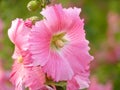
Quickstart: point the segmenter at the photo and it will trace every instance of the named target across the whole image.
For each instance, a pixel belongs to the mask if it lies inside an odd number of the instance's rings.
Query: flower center
[[[66,33],[65,32],[61,32],[63,33],[56,34],[52,36],[51,43],[50,44],[52,49],[55,49],[60,50],[58,49],[63,48],[67,41],[64,36],[65,36]]]
[[[23,61],[23,60],[22,56],[19,56],[17,60],[18,60],[18,63],[22,63]]]

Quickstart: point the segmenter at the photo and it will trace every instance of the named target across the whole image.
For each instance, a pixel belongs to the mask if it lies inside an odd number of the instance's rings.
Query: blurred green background
[[[103,85],[108,82],[112,82],[113,88],[113,90],[120,90],[120,65],[120,19],[120,0],[53,0],[52,4],[57,3],[62,3],[62,4],[65,8],[72,7],[78,7],[82,9],[82,11],[80,15],[81,18],[84,18],[86,34],[86,38],[90,41],[90,44],[89,44],[91,48],[90,53],[94,56],[94,60],[91,64],[91,77],[94,76],[96,76],[101,84],[103,84]],[[1,31],[0,44],[0,58],[3,62],[6,70],[11,69],[13,61],[11,58],[12,54],[14,50],[13,45],[8,38],[7,31],[11,24],[11,21],[15,19],[16,18],[21,18],[25,19],[30,17],[34,15],[38,15],[39,17],[39,12],[41,11],[37,10],[36,12],[29,12],[26,7],[27,3],[31,0],[0,0],[0,18],[3,22],[4,26],[3,30]]]

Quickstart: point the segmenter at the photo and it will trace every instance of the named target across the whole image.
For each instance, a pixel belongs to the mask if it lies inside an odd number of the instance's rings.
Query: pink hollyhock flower
[[[25,87],[29,87],[30,90],[35,90],[40,89],[43,85],[45,81],[45,76],[40,66],[34,67],[33,65],[32,67],[31,60],[30,52],[28,50],[29,46],[28,41],[30,31],[32,26],[29,25],[33,25],[29,23],[31,22],[26,22],[21,19],[17,19],[12,22],[12,25],[8,32],[9,37],[11,41],[15,44],[15,50],[13,55],[13,59],[15,59],[15,60],[12,71],[10,78],[10,81],[15,85],[15,89],[18,90],[23,90],[23,86],[25,85]]]
[[[91,84],[88,90],[112,90],[112,85],[109,81],[108,83],[104,85],[99,83],[98,82],[96,78],[92,78],[91,80]]]
[[[55,80],[53,81],[71,80],[74,75],[84,72],[89,69],[89,65],[88,65],[93,58],[88,52],[90,48],[88,47],[88,43],[90,43],[86,40],[85,35],[83,19],[80,19],[79,15],[81,10],[80,8],[75,8],[63,9],[61,5],[53,5],[55,6],[46,7],[41,13],[45,18],[44,20],[36,22],[35,26],[33,26],[31,31],[30,34],[30,50],[32,57],[34,66],[35,65],[40,65],[42,66],[45,73],[53,79]]]

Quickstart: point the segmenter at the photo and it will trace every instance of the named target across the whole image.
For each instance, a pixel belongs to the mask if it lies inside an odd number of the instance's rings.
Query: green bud
[[[51,3],[51,0],[41,0],[41,7],[44,8],[45,8],[45,6]]]
[[[29,18],[32,22],[34,24],[36,23],[34,22],[41,20],[40,17],[36,16],[33,16]]]
[[[30,11],[34,11],[38,9],[39,7],[40,2],[37,1],[37,0],[33,0],[29,2],[27,6],[28,10]]]
[[[50,4],[51,2],[51,0],[46,0],[46,5]]]

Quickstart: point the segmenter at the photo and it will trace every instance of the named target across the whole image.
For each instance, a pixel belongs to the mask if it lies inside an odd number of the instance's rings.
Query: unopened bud
[[[29,2],[27,6],[28,10],[30,11],[34,11],[38,9],[39,7],[40,2],[37,1],[37,0],[33,0]]]
[[[29,18],[32,22],[34,25],[35,23],[35,22],[40,20],[40,17],[37,16],[33,16]]]
[[[45,8],[45,6],[51,3],[51,0],[42,0],[41,5],[42,8]]]
[[[46,0],[46,3],[47,5],[51,3],[51,0]]]

